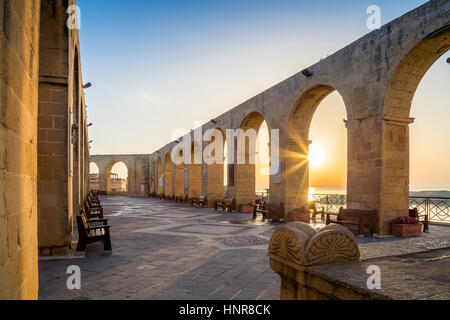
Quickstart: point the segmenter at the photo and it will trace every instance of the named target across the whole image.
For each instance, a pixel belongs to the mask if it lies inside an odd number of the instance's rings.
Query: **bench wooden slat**
[[[83,210],[77,218],[77,224],[78,228],[79,238],[76,250],[77,252],[81,252],[85,251],[87,245],[91,243],[100,242],[104,242],[104,251],[111,251],[112,249],[111,241],[110,236],[110,226],[106,225],[96,226],[90,225],[90,224]],[[105,219],[101,220],[104,222]]]
[[[330,216],[336,216],[336,214],[331,213],[327,213],[326,225],[333,223],[338,224],[345,226],[358,226],[358,234],[363,234],[364,229],[369,229],[373,235],[374,231],[375,232],[377,224],[377,210],[348,209],[340,208],[339,212],[337,215],[337,219],[331,219]]]

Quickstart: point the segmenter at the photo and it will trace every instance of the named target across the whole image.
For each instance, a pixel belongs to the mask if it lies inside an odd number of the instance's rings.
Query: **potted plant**
[[[239,211],[241,213],[254,213],[254,205],[252,204],[245,204],[240,206]]]
[[[406,237],[417,236],[421,234],[422,234],[422,230],[423,226],[417,218],[410,217],[404,216],[406,217],[401,217],[396,219],[392,221],[392,232],[394,236],[401,237]]]
[[[311,219],[311,212],[309,208],[305,207],[301,208],[297,208],[292,210],[289,215],[289,220],[293,221],[297,221],[306,223],[310,223]]]

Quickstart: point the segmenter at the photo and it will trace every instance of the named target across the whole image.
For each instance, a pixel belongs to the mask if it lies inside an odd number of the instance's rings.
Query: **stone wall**
[[[36,299],[38,294],[37,210],[37,192],[36,188],[37,170],[37,142],[38,88],[40,0],[2,0],[0,7],[0,199],[0,258],[0,299]]]

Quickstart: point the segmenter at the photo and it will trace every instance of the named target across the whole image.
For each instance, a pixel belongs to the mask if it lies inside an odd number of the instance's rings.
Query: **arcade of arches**
[[[235,150],[239,137],[227,141],[228,161],[234,155],[234,163],[227,163],[227,176],[225,180],[223,163],[208,167],[205,163],[176,164],[167,157],[176,145],[175,140],[151,155],[107,155],[89,156],[89,142],[77,30],[67,30],[67,6],[74,4],[75,0],[16,0],[5,1],[0,12],[0,46],[1,94],[0,133],[0,215],[0,299],[36,299],[38,291],[38,254],[66,254],[71,246],[73,231],[73,218],[89,192],[89,163],[94,162],[98,167],[99,190],[108,193],[107,185],[115,162],[123,162],[128,170],[128,195],[144,196],[151,192],[210,196],[210,200],[223,197],[223,181],[227,181],[227,196],[236,198],[239,205],[253,201],[255,192],[255,166],[248,155],[254,146],[246,141],[246,148]],[[264,120],[269,130],[270,166],[275,169],[269,180],[270,201],[284,202],[287,210],[304,205],[308,199],[309,179],[308,157],[310,145],[309,130],[316,108],[330,93],[337,91],[344,101],[347,115],[346,124],[348,148],[347,169],[348,208],[376,209],[378,213],[378,233],[390,234],[390,220],[407,214],[409,193],[409,133],[411,101],[421,80],[427,71],[450,47],[450,2],[446,0],[432,0],[361,38],[327,58],[281,82],[202,126],[202,132],[216,128],[225,134],[228,130],[259,129]],[[202,155],[207,142],[193,143],[190,152],[195,156]],[[238,157],[246,159],[245,164],[238,163]],[[279,153],[274,147],[279,142]]]

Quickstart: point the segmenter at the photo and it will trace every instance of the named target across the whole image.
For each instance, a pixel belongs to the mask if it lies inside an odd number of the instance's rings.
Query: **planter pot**
[[[399,237],[408,237],[421,235],[423,226],[422,224],[393,224],[392,227],[392,232],[394,236]]]
[[[254,211],[254,207],[249,205],[242,205],[241,207],[240,205],[240,209],[239,212],[242,213],[253,213]]]
[[[311,221],[311,212],[308,210],[294,210],[290,212],[290,220],[293,221],[297,221],[307,223],[309,224]]]

